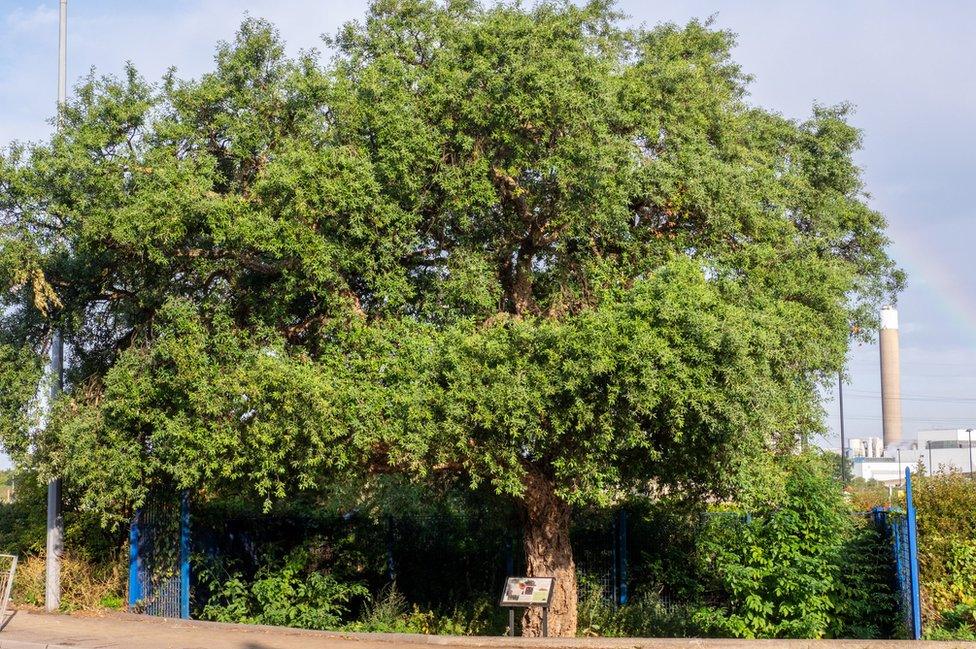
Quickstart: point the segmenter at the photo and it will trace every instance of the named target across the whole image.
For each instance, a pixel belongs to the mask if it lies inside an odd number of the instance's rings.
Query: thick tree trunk
[[[527,475],[524,499],[524,544],[528,577],[555,577],[554,591],[548,618],[549,635],[555,637],[574,637],[577,629],[577,602],[578,598],[575,566],[569,534],[570,526],[570,507],[556,495],[552,481],[537,473]],[[523,617],[523,635],[531,637],[542,636],[542,610],[536,606],[526,610]]]

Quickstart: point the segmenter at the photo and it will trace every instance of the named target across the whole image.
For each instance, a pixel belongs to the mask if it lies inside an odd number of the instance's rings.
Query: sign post
[[[534,606],[542,607],[542,625],[543,637],[548,637],[548,611],[553,595],[555,578],[550,577],[508,577],[500,601],[500,606],[509,608],[509,636],[515,637],[515,608],[528,608]]]

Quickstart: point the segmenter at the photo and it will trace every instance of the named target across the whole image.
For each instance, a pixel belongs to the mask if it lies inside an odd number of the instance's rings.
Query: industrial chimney
[[[901,409],[898,319],[897,309],[886,305],[881,311],[880,347],[883,435],[884,447],[887,448],[898,445],[902,439],[902,424]]]

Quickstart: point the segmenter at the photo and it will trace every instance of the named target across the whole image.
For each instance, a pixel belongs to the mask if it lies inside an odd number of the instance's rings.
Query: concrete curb
[[[550,649],[777,649],[910,649],[976,649],[976,643],[959,641],[859,640],[763,640],[703,638],[512,638],[505,636],[447,636],[395,633],[372,633],[312,630],[273,626],[241,624],[153,617],[124,612],[114,612],[105,617],[149,624],[158,624],[186,628],[215,629],[248,633],[269,633],[301,637],[365,641],[377,643],[504,649],[520,649],[530,647]]]
[[[230,632],[260,642],[262,636],[288,637],[308,640],[310,646],[317,640],[342,640],[398,646],[447,646],[465,648],[517,649],[539,648],[544,649],[775,649],[921,649],[976,649],[976,643],[952,642],[876,640],[759,640],[680,638],[532,638],[439,636],[395,633],[350,633],[338,631],[319,631],[259,625],[251,625],[150,617],[127,613],[117,612],[95,618],[82,617],[74,619],[103,619],[149,627],[192,630],[198,630],[203,636],[208,631]],[[76,649],[93,645],[68,645],[3,638],[7,633],[0,632],[0,649]],[[30,618],[41,619],[49,616],[66,620],[76,616],[30,612]]]

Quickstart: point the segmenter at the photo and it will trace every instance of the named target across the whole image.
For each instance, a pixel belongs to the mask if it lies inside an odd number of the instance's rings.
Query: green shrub
[[[913,477],[915,506],[917,510],[919,563],[922,598],[923,628],[945,639],[970,639],[976,631],[976,621],[972,614],[976,607],[976,507],[976,485],[971,478],[957,472]]]
[[[894,576],[893,557],[890,538],[876,528],[869,515],[855,514],[849,533],[844,540],[839,560],[840,571],[833,593],[833,612],[828,631],[829,637],[865,639],[900,637],[904,632],[898,611],[899,600],[894,588]]]
[[[487,619],[493,608],[493,602],[486,600],[479,600],[469,605],[467,609],[458,607],[448,614],[422,609],[416,605],[410,606],[406,599],[393,583],[386,588],[371,602],[366,606],[360,619],[346,626],[345,630],[356,632],[405,633],[448,635],[482,635],[487,631],[488,625]]]
[[[202,618],[215,621],[274,625],[313,629],[334,629],[341,625],[343,617],[348,615],[350,602],[357,597],[368,598],[368,591],[362,584],[341,582],[331,574],[308,570],[308,553],[301,549],[290,552],[277,568],[270,562],[258,569],[253,580],[248,583],[239,572],[230,573],[222,579],[218,578],[216,569],[205,570],[201,578],[209,583],[210,599],[203,608]]]
[[[976,606],[969,604],[960,604],[950,611],[943,611],[938,624],[925,629],[924,638],[932,640],[951,640],[976,641]]]
[[[580,596],[577,609],[578,617],[578,635],[585,636],[616,637],[625,635],[621,629],[621,621],[616,611],[604,595],[602,585],[595,579],[588,575],[580,573],[579,578],[579,590]]]
[[[891,505],[891,499],[887,485],[876,480],[866,480],[862,478],[852,478],[845,487],[845,495],[853,510],[859,512],[867,512],[876,507]]]
[[[578,634],[584,636],[617,637],[689,637],[699,635],[699,629],[694,620],[695,607],[682,604],[676,605],[668,604],[656,593],[643,593],[626,605],[614,607],[598,589],[591,589],[585,598],[580,601],[578,609],[579,626]]]
[[[878,533],[855,521],[834,474],[836,459],[813,452],[779,457],[769,470],[782,473],[760,483],[781,485],[777,490],[764,489],[757,497],[743,496],[751,514],[724,513],[710,517],[700,538],[701,574],[713,576],[703,598],[707,604],[694,613],[694,621],[706,635],[754,638],[819,638],[832,635],[875,636],[881,634],[881,620],[893,617],[893,599],[886,585],[887,553],[878,545]],[[866,617],[864,625],[857,621],[860,616]]]

